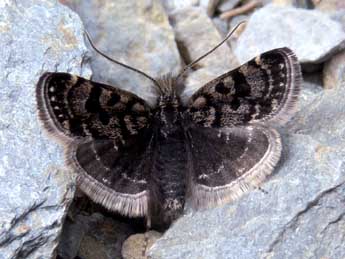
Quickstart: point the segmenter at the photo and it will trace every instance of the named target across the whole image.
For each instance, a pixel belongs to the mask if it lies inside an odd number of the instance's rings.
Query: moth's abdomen
[[[167,136],[157,134],[156,139],[156,144],[152,174],[152,179],[156,188],[153,192],[153,194],[159,205],[154,212],[160,221],[162,220],[161,224],[169,224],[179,216],[182,212],[184,207],[186,191],[186,171],[187,160],[184,133],[181,129]]]

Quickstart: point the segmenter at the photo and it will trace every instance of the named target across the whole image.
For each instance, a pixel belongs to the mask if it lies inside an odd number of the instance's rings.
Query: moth
[[[181,76],[165,76],[154,79],[139,71],[153,81],[157,94],[156,106],[152,107],[143,99],[132,93],[113,86],[95,82],[67,73],[45,73],[40,77],[36,91],[39,116],[45,128],[65,146],[67,163],[78,173],[77,184],[82,191],[97,203],[112,211],[131,217],[145,217],[148,223],[169,225],[181,214],[187,199],[196,209],[216,206],[235,199],[248,190],[259,186],[267,176],[271,174],[281,155],[282,146],[279,133],[274,127],[285,123],[294,111],[300,90],[301,78],[300,67],[296,56],[289,48],[279,48],[264,53],[235,69],[218,77],[204,85],[192,95],[187,103],[182,103],[180,98],[185,86]]]

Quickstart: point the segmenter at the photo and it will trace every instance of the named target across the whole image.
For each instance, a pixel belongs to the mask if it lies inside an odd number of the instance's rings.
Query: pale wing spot
[[[123,94],[122,93],[120,100],[121,102],[126,104],[127,103],[129,102],[129,97],[127,95]]]
[[[137,134],[137,130],[135,129],[135,125],[133,124],[133,120],[131,116],[130,115],[126,115],[124,118],[124,119],[126,126],[126,127],[131,134]]]
[[[69,84],[73,86],[74,85],[77,83],[78,79],[78,77],[74,75],[71,75],[71,77],[69,81]]]
[[[192,107],[195,108],[199,109],[204,107],[205,106],[207,101],[205,97],[201,96],[199,97],[193,102]]]
[[[198,177],[199,180],[206,179],[210,178],[209,177],[208,175],[204,174],[200,174]]]
[[[260,108],[261,106],[257,104],[254,108],[255,108],[255,113],[251,116],[253,120],[257,119],[258,115],[259,117],[260,112]]]
[[[246,64],[242,65],[239,69],[239,70],[242,74],[247,75],[248,73],[248,66],[249,65]]]
[[[141,104],[137,102],[138,103],[135,103],[132,107],[132,111],[137,112],[145,112],[145,108],[144,105]]]
[[[255,59],[256,64],[260,66],[261,64],[261,56],[257,56]]]
[[[234,81],[232,77],[230,76],[228,76],[224,78],[223,81],[224,85],[227,87],[233,86],[234,85]]]
[[[66,120],[62,122],[62,125],[64,129],[69,130],[70,130],[70,125],[68,121]]]
[[[138,126],[141,128],[145,127],[147,125],[148,121],[146,117],[140,116],[141,117],[137,117],[136,119],[138,123]]]
[[[55,87],[51,86],[49,89],[49,92],[55,92]]]

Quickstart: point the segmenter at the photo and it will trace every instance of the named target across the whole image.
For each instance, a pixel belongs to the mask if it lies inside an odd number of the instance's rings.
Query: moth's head
[[[179,78],[170,74],[169,74],[156,79],[157,82],[158,94],[160,97],[164,97],[166,100],[179,98],[185,87],[183,78]]]

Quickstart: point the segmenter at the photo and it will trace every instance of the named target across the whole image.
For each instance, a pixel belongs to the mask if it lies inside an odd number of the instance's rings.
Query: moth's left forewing
[[[202,126],[215,128],[224,127],[230,127],[252,123],[256,123],[269,122],[282,124],[288,120],[294,112],[300,89],[301,79],[301,73],[299,64],[296,56],[289,48],[281,48],[266,52],[244,64],[238,68],[234,70],[222,75],[208,83],[200,89],[190,98],[186,115],[195,123]]]

